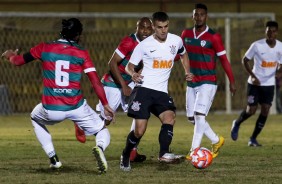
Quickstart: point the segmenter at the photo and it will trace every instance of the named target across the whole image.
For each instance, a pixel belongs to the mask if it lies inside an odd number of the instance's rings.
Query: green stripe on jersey
[[[196,62],[210,62],[211,60],[211,59],[210,55],[202,54],[189,53],[188,55],[190,60],[192,60]]]
[[[208,84],[217,85],[216,82],[206,81],[202,81],[200,82],[196,82],[190,83],[192,82],[187,82],[187,86],[194,88],[195,87],[199,86],[203,84]]]
[[[83,99],[79,101],[79,103],[73,106],[71,105],[51,105],[43,104],[43,107],[48,110],[62,111],[66,111],[73,110],[79,108],[82,104],[83,106],[84,100],[85,99]]]
[[[76,96],[81,95],[81,90],[71,89],[56,88],[52,88],[44,87],[43,92],[44,96],[57,96],[72,97]]]
[[[43,70],[43,77],[47,79],[55,79],[55,71],[45,70]],[[69,79],[67,80],[72,81],[80,81],[82,74],[80,73],[68,73],[69,75]]]
[[[212,43],[209,41],[197,39],[191,38],[184,38],[185,45],[186,44],[190,46],[194,46],[201,47],[210,48],[211,50],[212,46]]]
[[[216,70],[206,70],[198,68],[190,68],[190,72],[194,74],[195,75],[205,76],[206,75],[216,75]]]
[[[52,53],[48,52],[43,52],[42,55],[42,60],[46,61],[55,62],[59,60],[63,60],[68,61],[72,64],[82,65],[84,61],[82,58],[77,57],[68,55]]]

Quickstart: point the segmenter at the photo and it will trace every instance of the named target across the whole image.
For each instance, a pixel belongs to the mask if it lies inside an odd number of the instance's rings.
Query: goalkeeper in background
[[[110,142],[110,135],[108,130],[96,112],[88,105],[81,92],[80,80],[83,72],[87,75],[94,89],[104,108],[105,116],[109,118],[114,118],[114,112],[110,107],[106,98],[105,92],[96,71],[93,63],[87,50],[83,49],[78,43],[83,30],[83,26],[79,20],[75,18],[66,20],[62,20],[61,38],[52,42],[41,43],[32,48],[27,53],[18,55],[16,50],[7,50],[2,55],[10,61],[13,65],[20,66],[37,59],[41,60],[43,72],[43,86],[42,101],[35,107],[31,113],[31,121],[37,138],[50,160],[50,167],[54,169],[58,169],[62,167],[62,163],[60,162],[52,141],[52,137],[45,125],[53,125],[69,118],[85,131],[87,135],[96,135],[96,145],[93,149],[93,153],[97,161],[99,172],[106,172],[108,166],[103,152],[104,152]]]
[[[137,21],[136,28],[136,32],[124,37],[119,44],[113,54],[108,64],[110,69],[108,73],[104,74],[101,81],[104,86],[105,93],[110,106],[115,112],[120,105],[125,112],[127,112],[128,104],[128,100],[133,88],[134,88],[135,84],[132,80],[130,75],[126,74],[125,68],[135,47],[143,40],[152,34],[152,23],[149,17],[142,17]],[[130,157],[130,162],[142,162],[146,160],[146,156],[137,153],[137,145],[131,150]],[[77,140],[83,143],[87,140],[86,139],[83,129],[82,131],[75,123],[76,134]],[[100,116],[106,123],[108,126],[111,122],[104,119],[106,118],[103,105],[100,100],[98,106],[97,104],[96,110],[101,112]],[[135,129],[135,121],[133,120],[130,132]],[[139,65],[136,69],[136,71],[140,71],[144,65]]]

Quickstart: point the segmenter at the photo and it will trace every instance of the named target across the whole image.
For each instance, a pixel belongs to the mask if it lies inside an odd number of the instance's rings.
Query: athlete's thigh
[[[263,104],[272,105],[272,102],[274,97],[274,93],[275,87],[273,86],[260,86],[259,89],[259,100],[258,100],[260,104]]]
[[[151,108],[151,113],[155,115],[156,117],[160,117],[161,114],[168,111],[174,113],[176,111],[176,107],[175,107],[173,98],[169,95],[166,93],[158,91],[153,90],[152,95],[152,100],[153,100],[150,110]]]
[[[259,86],[253,85],[248,83],[247,90],[247,104],[250,106],[257,106],[259,98]]]
[[[104,123],[96,112],[87,104],[86,99],[83,104],[83,105],[76,109],[71,111],[69,111],[67,118],[71,120],[84,130],[86,135],[93,135],[100,131],[104,126]]]
[[[52,125],[60,122],[67,118],[66,117],[67,112],[63,111],[56,111],[48,110],[43,107],[42,103],[41,103],[37,105],[36,106],[31,113],[31,118],[38,123],[46,125]]]
[[[207,115],[214,99],[217,88],[217,86],[216,85],[208,84],[204,84],[200,86],[196,94],[196,98],[195,102],[194,111],[199,113]]]
[[[150,115],[150,107],[152,103],[151,96],[151,89],[140,87],[135,87],[131,95],[132,99],[129,105],[127,116],[137,119],[149,119]]]
[[[194,115],[194,109],[196,97],[196,88],[192,88],[187,86],[186,91],[186,116],[189,117],[193,117]]]

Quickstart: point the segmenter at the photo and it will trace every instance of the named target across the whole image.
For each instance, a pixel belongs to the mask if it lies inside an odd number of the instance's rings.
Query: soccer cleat
[[[129,172],[131,170],[130,161],[130,157],[125,156],[125,154],[123,153],[120,158],[120,169],[126,172]]]
[[[77,124],[75,122],[74,124],[75,128],[75,132],[76,138],[79,142],[84,143],[86,142],[86,136],[83,130],[79,128]]]
[[[92,149],[92,150],[97,162],[97,167],[99,172],[104,173],[107,171],[108,167],[107,162],[102,149],[100,147],[96,146]]]
[[[51,163],[50,166],[51,169],[60,169],[62,167],[62,163],[60,161],[58,162],[54,163],[56,164]]]
[[[238,138],[238,134],[240,126],[236,124],[236,120],[235,119],[232,123],[231,133],[231,137],[233,141],[236,141]]]
[[[57,156],[57,155],[52,156],[54,157],[49,158],[50,160],[50,168],[53,169],[60,169],[62,166],[62,164],[59,160]]]
[[[192,153],[192,151],[188,151],[190,152],[186,155],[185,159],[189,161],[193,160],[192,159],[191,155]]]
[[[219,140],[218,143],[212,144],[212,154],[213,158],[217,157],[219,153],[219,149],[224,145],[224,138],[221,136],[219,136]]]
[[[137,152],[137,148],[133,148],[130,153],[130,162],[144,162],[146,159],[146,155],[142,155]]]
[[[171,163],[176,163],[180,161],[180,157],[175,155],[176,154],[170,153],[165,153],[163,156],[158,158],[159,162],[164,163],[173,164]]]
[[[256,139],[250,138],[249,143],[248,141],[248,146],[253,147],[258,147],[262,146],[262,145],[258,143]]]

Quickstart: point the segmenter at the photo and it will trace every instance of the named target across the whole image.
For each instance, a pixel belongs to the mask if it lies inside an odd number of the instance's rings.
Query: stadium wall
[[[192,0],[189,1],[185,0],[0,0],[0,11],[25,11],[30,12],[34,11],[41,12],[152,12],[160,10],[170,12],[184,12],[188,13],[192,10],[194,3],[201,2],[204,1]],[[281,9],[282,5],[282,0],[210,0],[205,2],[208,6],[210,12],[216,12],[220,13],[224,12],[237,13],[246,12],[250,13],[261,12],[273,12],[276,16],[276,20],[282,24],[282,13]],[[282,39],[282,34],[278,37]]]

